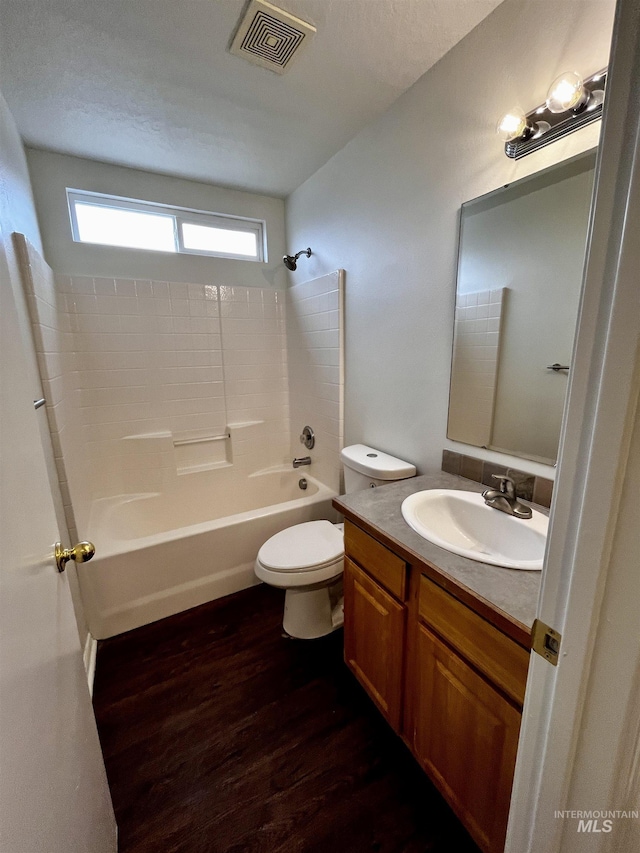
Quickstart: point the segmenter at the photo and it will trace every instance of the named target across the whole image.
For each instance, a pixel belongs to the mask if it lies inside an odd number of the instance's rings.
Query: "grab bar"
[[[217,441],[225,440],[231,437],[230,433],[220,435],[207,437],[183,439],[173,441],[173,446],[180,446]]]
[[[563,370],[567,370],[571,369],[569,365],[562,365],[559,363],[555,363],[551,365],[548,365],[546,369],[552,370],[556,372]]]

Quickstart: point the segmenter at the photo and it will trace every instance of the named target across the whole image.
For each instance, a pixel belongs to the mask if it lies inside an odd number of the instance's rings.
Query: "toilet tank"
[[[362,444],[356,444],[344,448],[341,452],[341,459],[344,469],[345,493],[353,492],[416,476],[416,469],[414,465],[370,447]]]

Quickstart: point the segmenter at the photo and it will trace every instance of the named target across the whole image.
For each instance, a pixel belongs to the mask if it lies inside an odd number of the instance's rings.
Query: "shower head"
[[[310,257],[312,253],[311,249],[308,248],[299,252],[295,256],[287,255],[283,256],[283,262],[287,268],[291,271],[295,271],[297,267],[297,261],[300,256],[304,254],[308,257]]]

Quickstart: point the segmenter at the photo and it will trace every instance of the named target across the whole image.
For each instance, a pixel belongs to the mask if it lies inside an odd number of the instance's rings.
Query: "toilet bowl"
[[[286,589],[283,630],[291,636],[303,639],[317,638],[330,633],[342,624],[340,600],[344,553],[343,524],[335,525],[327,520],[320,520],[295,525],[274,535],[260,548],[255,565],[255,574],[259,579],[272,586]]]
[[[262,582],[286,590],[283,629],[289,636],[301,639],[312,639],[326,636],[343,625],[342,590],[342,578],[344,559],[344,526],[323,519],[295,525],[277,533],[265,542],[259,550],[255,563],[255,574]],[[345,474],[345,489],[347,493],[416,475],[415,466],[364,445],[353,445],[340,452]]]

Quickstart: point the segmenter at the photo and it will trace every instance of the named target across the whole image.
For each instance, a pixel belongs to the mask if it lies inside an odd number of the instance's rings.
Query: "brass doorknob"
[[[88,561],[95,555],[95,546],[90,541],[82,541],[70,549],[63,548],[60,542],[56,543],[55,548],[55,555],[56,565],[59,572],[63,572],[67,562],[71,559],[78,563],[83,563]]]

